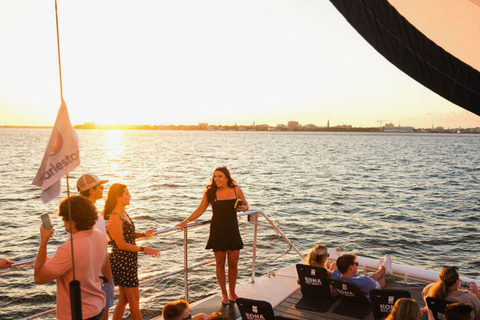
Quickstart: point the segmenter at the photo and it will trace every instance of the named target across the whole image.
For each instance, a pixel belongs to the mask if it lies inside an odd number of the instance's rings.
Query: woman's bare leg
[[[137,287],[132,287],[128,288],[124,288],[125,295],[129,305],[130,311],[130,315],[133,320],[142,320],[142,317],[139,304],[139,288]]]
[[[229,303],[229,300],[226,288],[225,264],[226,260],[226,252],[219,251],[215,251],[214,253],[216,262],[216,272],[217,280],[221,289],[222,295],[222,303],[226,304]]]
[[[124,317],[123,316],[126,306],[128,302],[126,298],[124,290],[126,288],[122,287],[119,287],[119,299],[116,306],[115,307],[113,316],[112,320],[120,320]]]
[[[235,301],[238,297],[235,292],[236,284],[236,283],[238,272],[239,250],[229,250],[227,251],[228,263],[228,272],[229,294],[229,298]]]

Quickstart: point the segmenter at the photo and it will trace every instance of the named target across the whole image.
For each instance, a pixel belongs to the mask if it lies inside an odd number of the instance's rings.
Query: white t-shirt
[[[94,227],[101,231],[106,237],[106,235],[105,220],[100,213],[97,213],[98,219]]]

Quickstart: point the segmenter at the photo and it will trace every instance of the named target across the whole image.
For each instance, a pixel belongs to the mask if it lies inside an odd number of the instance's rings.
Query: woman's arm
[[[209,204],[206,193],[204,193],[203,197],[200,204],[194,212],[187,218],[180,223],[175,226],[181,226],[181,231],[187,224],[187,223],[191,222],[197,219],[204,213],[207,208]]]
[[[150,229],[149,229],[144,232],[135,232],[135,236],[137,240],[137,238],[149,237],[153,237],[153,233],[158,230],[156,229],[158,228],[152,228]]]
[[[241,211],[244,212],[249,210],[249,206],[243,193],[243,192],[240,187],[237,186],[235,187],[238,197],[239,198],[243,200],[243,204],[237,208],[237,211]]]
[[[135,245],[125,242],[123,235],[123,222],[120,217],[116,214],[111,213],[109,220],[112,221],[112,226],[109,233],[111,237],[115,242],[119,249],[124,251],[139,252],[141,251],[141,247],[136,245]]]
[[[123,222],[117,214],[111,214],[110,219],[112,222],[112,227],[110,233],[112,240],[114,240],[120,250],[134,252],[144,252],[154,257],[160,257],[160,252],[153,248],[139,246],[130,244],[125,241],[123,235]]]

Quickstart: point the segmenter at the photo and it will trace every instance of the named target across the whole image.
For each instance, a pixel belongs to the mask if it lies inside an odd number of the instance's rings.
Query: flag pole
[[[70,230],[70,237],[72,262],[73,280],[69,283],[70,293],[70,297],[71,315],[73,320],[80,320],[84,317],[82,315],[81,292],[81,286],[80,282],[76,280],[75,269],[74,251],[73,240],[73,228],[71,214],[70,194],[69,181],[69,175],[67,172],[66,176],[67,190],[67,202]],[[59,70],[59,74],[60,94],[61,100],[63,103],[63,90],[62,77],[61,60],[60,51],[59,30],[57,0],[55,0],[55,10],[56,26],[57,46],[57,50]]]

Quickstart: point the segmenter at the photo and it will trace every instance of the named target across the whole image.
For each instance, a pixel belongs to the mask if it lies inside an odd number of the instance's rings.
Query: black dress
[[[115,285],[122,287],[139,287],[137,272],[138,274],[138,253],[135,252],[120,250],[114,240],[111,240],[110,243],[112,247],[112,251],[110,255],[110,262]],[[116,213],[111,213],[119,216],[123,223],[122,225],[124,241],[135,246],[135,226],[129,216],[127,216],[132,223],[131,223]]]
[[[243,248],[243,243],[240,234],[238,226],[237,213],[234,207],[237,198],[226,200],[216,200],[216,194],[214,201],[212,204],[213,217],[210,227],[210,235],[205,249],[212,249],[216,251],[239,250]],[[236,192],[234,188],[235,195],[236,197]]]

